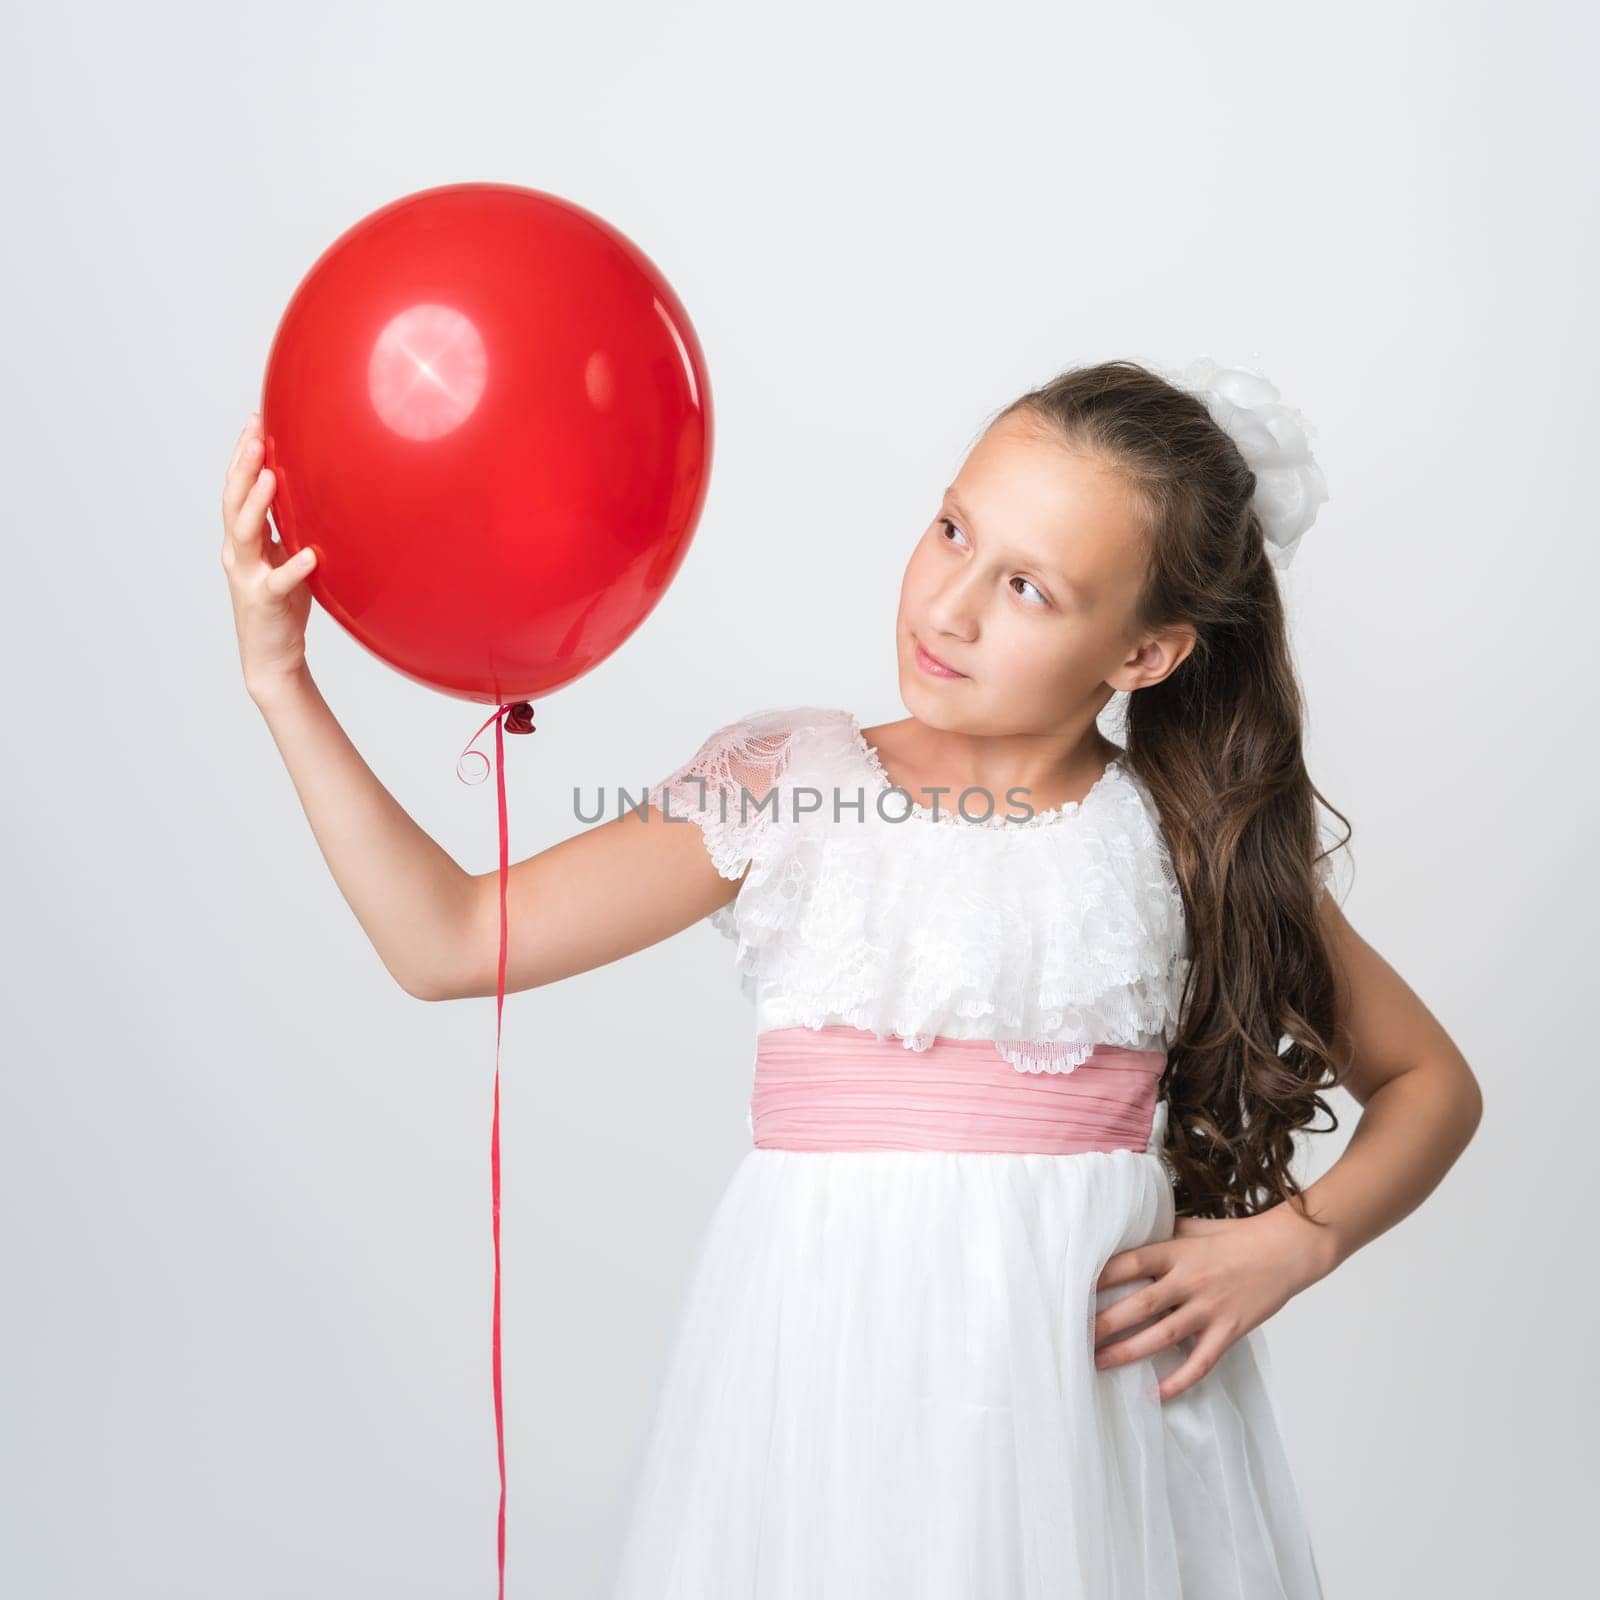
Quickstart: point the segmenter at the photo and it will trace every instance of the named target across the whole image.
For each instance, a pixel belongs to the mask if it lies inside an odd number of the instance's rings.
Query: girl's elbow
[[[1484,1105],[1484,1098],[1481,1082],[1463,1057],[1459,1059],[1460,1086],[1458,1093],[1458,1101],[1464,1129],[1463,1145],[1475,1135],[1482,1121]]]
[[[457,998],[456,992],[440,975],[433,973],[407,975],[391,972],[397,984],[409,997],[423,1001],[434,1002]]]

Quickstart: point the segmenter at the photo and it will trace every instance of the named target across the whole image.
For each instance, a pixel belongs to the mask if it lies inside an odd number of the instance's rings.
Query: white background
[[[514,856],[574,832],[573,786],[642,789],[737,714],[787,703],[849,706],[867,723],[899,717],[892,630],[901,566],[986,417],[1063,366],[1118,356],[1173,366],[1200,352],[1263,370],[1313,422],[1332,496],[1286,577],[1315,782],[1355,825],[1345,911],[1447,1025],[1486,1088],[1481,1133],[1430,1201],[1269,1323],[1277,1394],[1330,1598],[1572,1593],[1595,1502],[1594,1081],[1587,980],[1593,946],[1595,229],[1594,10],[1571,4],[847,6],[448,5],[37,7],[7,23],[4,405],[7,905],[0,1167],[0,1588],[27,1597],[493,1595],[497,1478],[490,1379],[492,1000],[425,1006],[390,981],[330,879],[239,671],[219,550],[221,478],[287,296],[325,245],[378,205],[440,182],[511,181],[572,198],[630,234],[673,282],[704,341],[716,408],[715,478],[692,551],[658,610],[605,666],[537,706],[538,734],[507,741]],[[511,1595],[604,1595],[671,1324],[699,1230],[747,1142],[750,1018],[721,939],[703,925],[612,967],[507,1002],[503,1089],[505,1361]],[[494,785],[463,787],[454,763],[486,709],[417,688],[316,613],[309,648],[318,682],[376,773],[465,867],[495,865]]]

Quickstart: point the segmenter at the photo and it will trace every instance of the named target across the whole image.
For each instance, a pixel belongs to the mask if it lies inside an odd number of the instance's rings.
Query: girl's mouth
[[[919,667],[930,676],[949,679],[963,678],[967,674],[960,673],[926,651],[914,637],[916,662]]]

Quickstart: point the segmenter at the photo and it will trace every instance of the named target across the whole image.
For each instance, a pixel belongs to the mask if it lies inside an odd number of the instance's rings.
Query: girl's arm
[[[1481,1120],[1483,1097],[1477,1078],[1444,1028],[1405,981],[1350,925],[1330,892],[1319,903],[1340,985],[1338,1053],[1352,1064],[1345,1086],[1364,1110],[1343,1153],[1327,1172],[1304,1190],[1308,1212],[1328,1225],[1322,1228],[1299,1227],[1320,1242],[1320,1272],[1330,1271],[1353,1252],[1404,1218],[1436,1187],[1467,1145]]]
[[[385,966],[405,991],[427,1001],[495,994],[499,947],[498,870],[471,876],[411,818],[369,768],[332,713],[306,669],[251,690],[282,755],[330,872]],[[732,899],[741,883],[716,872],[694,820],[649,809],[586,829],[508,868],[506,992],[537,987],[614,961],[676,933]]]
[[[1330,892],[1319,903],[1333,956],[1338,992],[1335,1054],[1349,1065],[1345,1085],[1364,1110],[1343,1154],[1301,1197],[1318,1227],[1287,1203],[1239,1219],[1177,1217],[1173,1237],[1112,1255],[1096,1284],[1102,1290],[1148,1276],[1154,1282],[1123,1296],[1094,1316],[1095,1366],[1104,1369],[1139,1360],[1191,1336],[1194,1346],[1157,1386],[1160,1400],[1169,1400],[1206,1375],[1228,1347],[1277,1311],[1289,1297],[1329,1273],[1355,1250],[1402,1219],[1430,1193],[1462,1152],[1481,1119],[1482,1093],[1467,1063],[1431,1012],[1388,964],[1353,931]]]
[[[411,818],[371,771],[323,699],[304,660],[304,633],[310,598],[303,581],[316,564],[311,553],[292,559],[266,536],[274,476],[262,467],[261,418],[253,414],[241,432],[224,481],[222,562],[232,599],[245,685],[267,722],[331,874],[388,971],[407,992],[425,1000],[495,993],[499,945],[498,872],[471,876]],[[507,990],[535,987],[613,961],[675,933],[731,900],[743,880],[724,878],[712,863],[696,821],[650,808],[583,831],[513,866],[509,872]]]
[[[665,939],[733,900],[743,880],[722,877],[712,863],[699,827],[687,816],[666,817],[653,806],[639,813],[630,812],[571,836],[510,867],[507,888],[507,993],[537,987],[608,964]],[[465,878],[453,903],[443,941],[421,997],[447,999],[495,995],[499,941],[498,869]]]

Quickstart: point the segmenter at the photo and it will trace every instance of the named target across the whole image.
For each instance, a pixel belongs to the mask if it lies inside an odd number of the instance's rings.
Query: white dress
[[[683,1298],[652,1426],[642,1444],[613,1600],[1307,1600],[1322,1594],[1304,1518],[1271,1398],[1262,1330],[1233,1343],[1207,1375],[1163,1403],[1153,1385],[1182,1362],[1193,1341],[1105,1371],[1093,1367],[1093,1315],[1149,1279],[1096,1292],[1095,1280],[1113,1253],[1173,1235],[1174,1204],[1158,1106],[1147,1146],[1068,1154],[752,1148],[736,1166],[703,1232]],[[759,712],[719,730],[649,796],[655,808],[698,823],[717,869],[744,884],[709,920],[729,938],[761,1031],[843,1025],[923,1051],[933,1039],[990,1040],[1018,1072],[1071,1072],[1098,1043],[1159,1050],[1174,1029],[1188,958],[1182,903],[1148,790],[1115,761],[1083,800],[1017,820],[966,821],[941,797],[939,815],[893,788],[851,713],[805,707]]]

